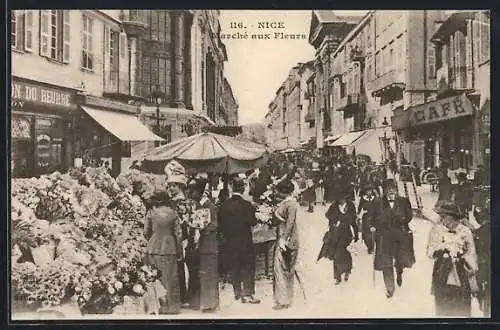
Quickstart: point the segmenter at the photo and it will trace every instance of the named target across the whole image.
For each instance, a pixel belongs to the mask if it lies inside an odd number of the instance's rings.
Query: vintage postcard
[[[491,51],[490,12],[485,10],[143,10],[74,10],[14,10],[10,12],[11,76],[11,207],[10,232],[11,320],[128,320],[248,319],[491,318],[490,211],[490,61]]]

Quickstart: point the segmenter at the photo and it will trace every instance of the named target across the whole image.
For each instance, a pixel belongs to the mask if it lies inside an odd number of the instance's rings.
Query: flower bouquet
[[[22,263],[14,263],[12,266],[12,283],[14,299],[24,301],[29,305],[34,305],[38,307],[47,307],[60,305],[65,300],[69,299],[70,295],[68,289],[72,284],[76,274],[82,272],[77,267],[67,262],[59,260],[54,260],[45,264],[37,265],[28,262]]]

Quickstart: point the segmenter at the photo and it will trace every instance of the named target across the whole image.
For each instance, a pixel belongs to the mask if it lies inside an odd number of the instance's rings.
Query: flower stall
[[[127,177],[138,173],[127,174],[115,181],[104,169],[88,168],[84,171],[76,169],[67,174],[56,173],[38,178],[12,180],[11,217],[12,271],[12,292],[13,302],[12,313],[52,311],[63,310],[65,306],[71,305],[76,314],[143,313],[157,313],[157,299],[162,297],[164,290],[158,280],[158,270],[142,263],[146,241],[143,234],[143,221],[146,211],[145,204],[152,188],[161,186],[161,180],[146,175],[140,180]],[[136,183],[144,181],[143,187]]]

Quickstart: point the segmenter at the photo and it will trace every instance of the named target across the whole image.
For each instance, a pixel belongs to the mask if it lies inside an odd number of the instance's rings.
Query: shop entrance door
[[[425,142],[425,168],[432,168],[437,166],[437,164],[435,164],[436,145],[434,140],[431,141],[427,140]]]
[[[12,168],[12,177],[14,178],[31,177],[35,175],[34,166],[34,143],[30,140],[24,140],[12,139],[12,160],[11,164]]]

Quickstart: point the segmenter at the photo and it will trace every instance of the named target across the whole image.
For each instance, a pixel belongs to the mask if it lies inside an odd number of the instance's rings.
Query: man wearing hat
[[[373,211],[373,209],[376,204],[376,197],[374,191],[375,189],[372,185],[368,184],[363,187],[361,193],[361,197],[360,202],[358,208],[358,218],[361,222],[358,227],[361,228],[363,242],[364,242],[367,248],[369,254],[373,254],[374,246],[373,235],[370,230],[369,223],[369,217]]]
[[[376,246],[374,266],[375,270],[383,272],[384,281],[386,288],[386,294],[387,298],[391,298],[394,294],[395,290],[394,275],[394,268],[396,271],[396,281],[398,286],[402,286],[403,280],[402,276],[404,268],[411,268],[415,262],[415,257],[413,245],[413,235],[409,227],[409,224],[413,217],[411,205],[408,199],[398,195],[398,188],[395,180],[389,179],[384,184],[384,195],[374,206],[372,215],[368,217],[370,225],[370,231],[375,232]]]
[[[218,211],[219,229],[224,241],[224,254],[227,262],[236,300],[241,300],[242,303],[258,304],[261,301],[254,297],[255,291],[255,254],[252,233],[252,227],[256,225],[255,209],[251,203],[243,198],[245,187],[244,181],[237,177],[232,180],[232,187],[233,193],[231,197],[222,203]]]
[[[471,211],[473,202],[473,197],[474,193],[473,189],[472,184],[468,182],[467,178],[467,174],[464,172],[459,172],[457,175],[457,179],[458,183],[453,186],[453,192],[455,197],[455,201],[457,205],[462,212],[463,216],[467,216],[469,211]]]

